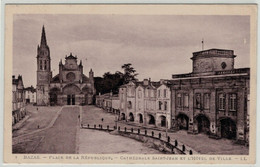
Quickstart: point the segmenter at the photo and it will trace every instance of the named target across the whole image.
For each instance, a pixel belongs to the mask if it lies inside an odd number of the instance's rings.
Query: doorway
[[[67,95],[67,105],[71,105],[71,95]]]

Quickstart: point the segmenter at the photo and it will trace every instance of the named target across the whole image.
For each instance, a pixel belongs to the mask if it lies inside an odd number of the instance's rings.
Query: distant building
[[[51,64],[50,52],[49,47],[47,43],[44,26],[42,29],[41,43],[40,46],[38,44],[37,53],[37,86],[36,90],[37,96],[37,105],[66,105],[93,104],[94,94],[95,96],[94,79],[94,73],[91,68],[88,78],[84,73],[83,75],[83,69],[82,60],[78,65],[77,60],[77,56],[73,56],[71,52],[69,56],[65,56],[65,64],[63,64],[61,60],[59,64],[59,72],[56,76],[52,77]]]
[[[107,93],[102,95],[100,94],[96,96],[96,101],[95,103],[97,107],[102,108],[106,111],[109,112],[116,113],[114,114],[119,114],[119,98],[117,94],[112,95],[114,94],[111,92],[112,93]]]
[[[246,139],[247,128],[248,102],[249,92],[250,68],[242,68],[234,69],[234,60],[235,56],[233,50],[213,49],[209,50],[205,50],[193,53],[192,62],[193,60],[193,72],[186,74],[172,75],[171,98],[172,96],[172,127],[176,129],[186,129],[190,133],[204,133],[208,134],[212,137],[219,138],[229,138],[244,142]]]
[[[26,103],[32,103],[32,104],[36,103],[36,89],[32,86],[30,87],[28,87],[24,89],[25,93],[25,97]]]
[[[23,76],[19,75],[18,76],[17,80],[13,74],[12,79],[12,125],[16,124],[18,122],[25,117],[26,113],[25,106],[25,98],[24,87],[22,77]]]

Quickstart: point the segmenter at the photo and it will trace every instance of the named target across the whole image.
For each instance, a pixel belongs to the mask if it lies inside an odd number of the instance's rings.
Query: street
[[[158,151],[147,147],[141,143],[132,139],[95,130],[80,129],[80,125],[79,120],[81,120],[81,124],[85,126],[89,125],[91,127],[101,125],[105,128],[108,126],[112,129],[116,125],[115,120],[116,116],[92,105],[87,106],[82,106],[82,111],[80,112],[81,106],[65,106],[61,108],[55,107],[46,107],[40,109],[41,114],[35,114],[24,123],[26,124],[14,132],[13,139],[13,152],[16,153],[112,153],[135,153],[152,154],[159,153]],[[189,134],[185,131],[179,131],[175,132],[167,132],[172,141],[177,140],[179,144],[184,144],[187,148],[191,148],[200,154],[217,154],[244,155],[248,154],[248,147],[234,144],[232,140],[222,139],[217,140],[209,138],[204,134],[199,134],[195,135]],[[166,137],[166,132],[137,126],[134,124],[126,124],[123,120],[116,123],[118,127],[120,126],[122,130],[126,127],[129,131],[132,127],[136,131],[140,128],[142,134],[146,128],[148,134],[154,132],[154,136],[158,136],[160,132],[164,140]],[[44,118],[41,124],[43,129],[39,129],[35,128],[37,124],[44,112],[45,108],[51,115]],[[77,118],[81,113],[81,119]],[[54,122],[52,126],[50,122]]]

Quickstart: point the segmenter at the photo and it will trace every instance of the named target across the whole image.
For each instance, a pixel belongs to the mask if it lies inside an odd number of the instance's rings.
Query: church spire
[[[44,25],[43,24],[42,31],[41,42],[41,46],[44,45],[46,46],[47,45],[47,41],[46,38]]]

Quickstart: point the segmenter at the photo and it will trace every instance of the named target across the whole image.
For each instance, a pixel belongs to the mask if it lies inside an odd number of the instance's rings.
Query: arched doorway
[[[125,113],[121,113],[121,120],[125,120]]]
[[[231,139],[236,139],[236,124],[232,119],[228,118],[225,118],[220,120],[221,128],[221,137]]]
[[[50,105],[53,106],[58,104],[58,94],[60,93],[60,89],[58,88],[52,88],[50,91],[49,95],[50,97]]]
[[[133,122],[134,120],[134,116],[132,112],[130,112],[129,115],[129,121]]]
[[[143,123],[143,115],[142,114],[138,114],[139,119],[139,123]]]
[[[183,114],[179,114],[177,117],[178,126],[180,130],[188,130],[188,126],[189,118],[187,115]]]
[[[166,117],[164,116],[160,116],[161,123],[161,127],[166,127]]]
[[[67,97],[66,102],[62,102],[68,105],[75,105],[77,102],[77,104],[81,103],[78,101],[76,101],[76,96],[80,94],[81,92],[80,88],[77,86],[73,84],[70,84],[66,85],[63,89],[63,94],[67,95]]]
[[[204,115],[200,115],[196,118],[198,129],[198,133],[208,133],[210,129],[210,122],[208,118]]]
[[[148,124],[153,125],[155,125],[155,120],[154,116],[149,114],[148,117],[149,119]]]

